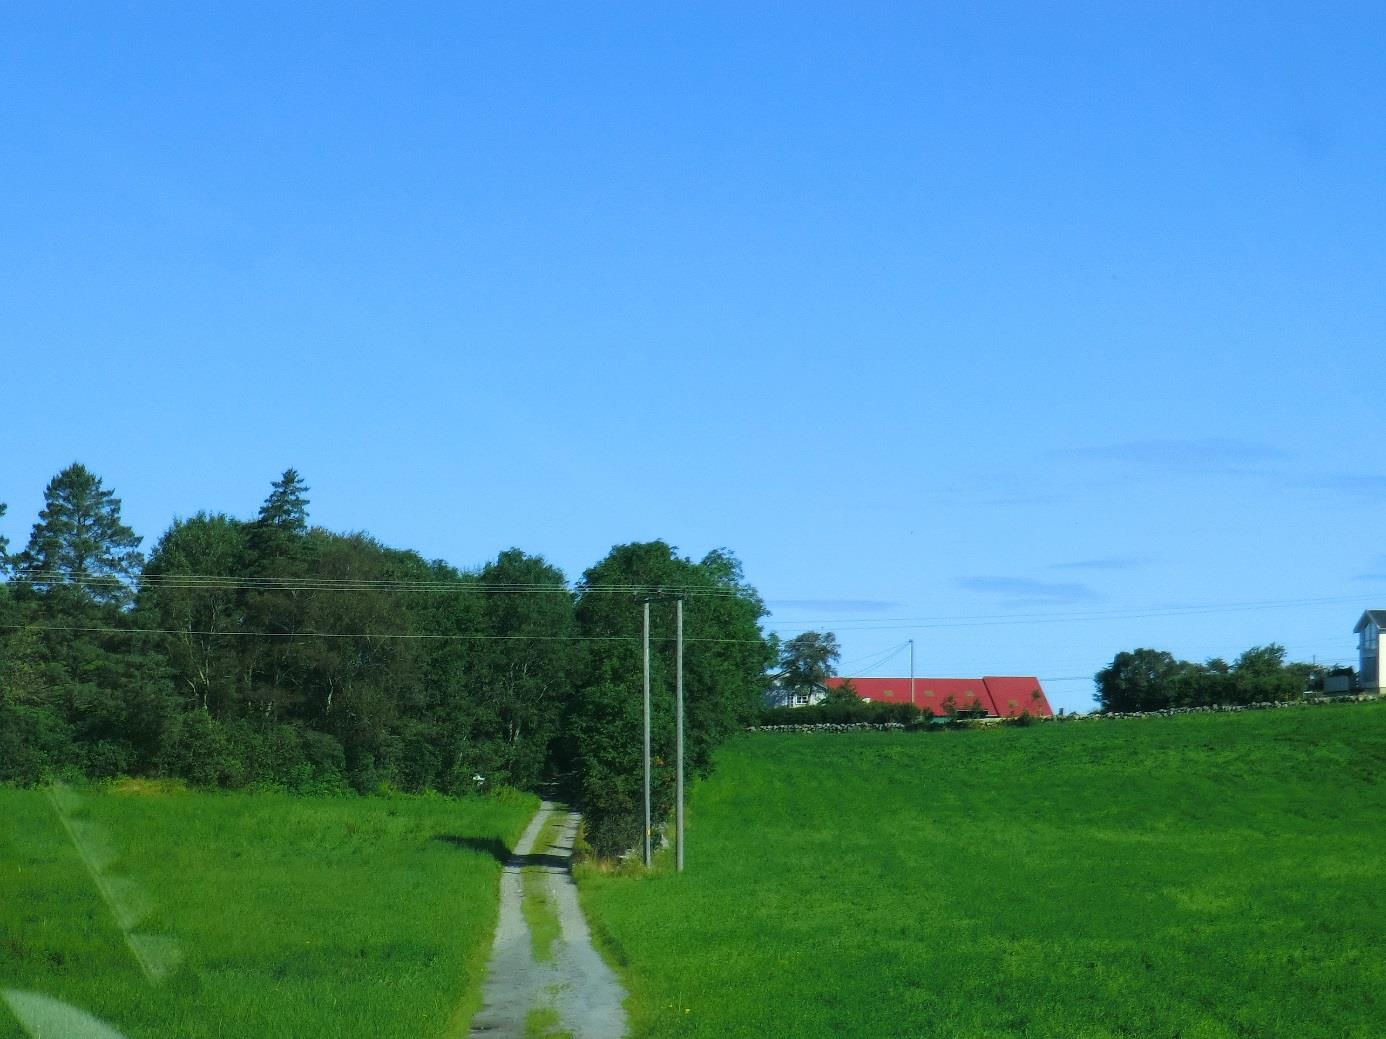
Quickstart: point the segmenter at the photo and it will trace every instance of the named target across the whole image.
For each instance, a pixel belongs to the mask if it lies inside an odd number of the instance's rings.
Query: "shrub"
[[[799,725],[867,723],[876,724],[893,722],[908,725],[927,724],[929,716],[918,707],[907,703],[886,703],[863,701],[830,701],[806,707],[769,707],[761,709],[758,720],[759,725]]]

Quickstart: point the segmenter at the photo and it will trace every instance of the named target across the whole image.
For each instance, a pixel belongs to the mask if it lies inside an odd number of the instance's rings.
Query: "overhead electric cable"
[[[1135,607],[1102,611],[1039,613],[1019,613],[949,617],[890,618],[894,623],[859,622],[847,617],[837,622],[822,619],[800,620],[774,620],[765,622],[767,627],[833,626],[836,631],[859,632],[1007,625],[1020,621],[1048,623],[1082,620],[1117,620],[1191,616],[1334,604],[1361,601],[1361,595],[1310,599],[1282,600],[1218,604],[1192,604],[1185,606],[1155,607]]]
[[[239,630],[217,631],[190,629],[168,629],[104,626],[31,625],[9,623],[0,625],[0,629],[125,634],[183,635],[271,638],[333,638],[498,641],[536,640],[547,641],[640,641],[640,635],[546,635],[542,634],[500,635],[461,633],[366,633],[295,631],[281,632]],[[762,644],[761,640],[699,637],[684,637],[684,643]],[[674,637],[657,637],[652,641],[673,642]]]
[[[858,658],[858,660],[867,659],[872,662],[866,664],[854,663],[845,663],[840,666],[839,671],[844,674],[847,668],[851,667],[858,677],[865,677],[867,673],[880,667],[908,648],[908,640],[890,648],[882,653],[878,653],[866,658]]]
[[[49,570],[21,570],[9,578],[17,583],[40,584],[105,585],[263,590],[312,591],[454,591],[506,594],[562,594],[579,596],[598,593],[646,595],[656,593],[672,596],[697,597],[745,598],[748,594],[741,589],[688,585],[619,583],[586,585],[580,582],[563,584],[490,582],[478,579],[394,579],[376,578],[274,577],[246,575],[185,574],[145,574],[132,576]]]

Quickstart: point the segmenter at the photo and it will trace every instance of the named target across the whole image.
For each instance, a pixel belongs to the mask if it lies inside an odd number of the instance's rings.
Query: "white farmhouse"
[[[1358,685],[1361,692],[1370,694],[1383,695],[1386,691],[1382,681],[1379,653],[1382,632],[1386,627],[1386,610],[1366,610],[1353,630],[1359,637],[1359,656]]]

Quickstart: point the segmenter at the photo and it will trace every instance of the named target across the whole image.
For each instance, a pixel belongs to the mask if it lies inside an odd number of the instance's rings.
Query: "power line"
[[[1362,601],[1360,595],[1311,599],[1281,600],[1161,607],[1138,607],[1100,611],[1041,613],[1019,613],[957,617],[935,616],[912,618],[890,618],[891,623],[858,622],[854,619],[825,620],[821,619],[768,621],[767,628],[831,625],[838,631],[859,632],[993,626],[1015,624],[1018,620],[1039,623],[1051,623],[1081,620],[1120,620],[1191,616],[1334,604]]]
[[[640,641],[640,635],[612,635],[608,636],[527,634],[523,635],[495,635],[464,633],[355,633],[306,631],[276,632],[241,630],[216,631],[191,629],[164,629],[133,627],[95,626],[33,625],[9,623],[0,625],[1,629],[98,633],[169,635],[185,635],[269,638],[331,638],[484,641],[514,641],[529,640],[552,641]],[[685,643],[707,643],[761,645],[763,640],[698,637],[685,637]],[[673,637],[655,639],[662,642],[674,642]]]
[[[656,592],[687,596],[743,598],[748,594],[743,589],[685,585],[618,583],[602,584],[560,583],[489,582],[478,579],[415,579],[292,577],[203,574],[143,574],[132,577],[63,570],[26,570],[17,572],[9,579],[18,583],[94,585],[147,585],[152,587],[303,591],[461,591],[503,594],[649,594]],[[1234,612],[1358,602],[1361,595],[1121,608],[1101,610],[964,615],[934,615],[882,618],[885,624],[853,618],[838,618],[827,621],[843,631],[908,630],[912,628],[983,626],[1021,621],[1052,622],[1075,620],[1136,619]],[[823,624],[823,618],[768,621],[767,627],[778,627]]]
[[[261,577],[250,575],[185,574],[147,574],[132,578],[75,571],[31,570],[17,572],[9,579],[17,583],[165,588],[183,590],[226,590],[315,592],[457,592],[488,594],[558,594],[580,598],[588,594],[645,595],[658,592],[689,597],[745,598],[747,593],[742,589],[684,585],[487,582],[481,580],[290,577]],[[984,615],[939,615],[887,618],[888,623],[869,622],[847,617],[834,620],[768,620],[763,623],[769,630],[830,624],[843,633],[982,627],[1013,624],[1017,622],[1044,623],[1154,619],[1360,602],[1360,595],[1313,598],[1247,601],[1081,611],[1031,612]]]
[[[436,591],[517,594],[539,593],[578,596],[597,593],[645,595],[655,593],[692,597],[746,598],[745,590],[694,585],[615,583],[609,584],[492,582],[479,579],[415,579],[296,577],[266,577],[250,575],[184,574],[144,574],[128,577],[122,575],[53,570],[24,570],[15,572],[10,579],[17,583],[92,586],[143,586],[188,589],[229,589],[305,591]]]
[[[865,677],[864,673],[869,672],[883,666],[887,662],[897,656],[908,647],[908,640],[888,649],[882,654],[875,654],[870,663],[863,665],[859,664],[853,665],[844,664],[843,668],[852,665],[854,670],[862,673],[857,677]]]
[[[874,658],[879,656],[883,653],[888,655],[898,652],[907,646],[908,642],[902,642],[891,646],[882,651],[878,651],[856,657],[846,661],[841,662],[840,667],[857,666],[861,661]]]

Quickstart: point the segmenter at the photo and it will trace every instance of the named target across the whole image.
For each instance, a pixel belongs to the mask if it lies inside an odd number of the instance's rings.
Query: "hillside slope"
[[[640,878],[584,873],[585,906],[630,984],[637,1036],[1199,1036],[1379,1037],[1386,1029],[1386,704],[927,734],[747,734],[723,750],[715,775],[693,793],[687,873]]]
[[[130,781],[48,797],[44,790],[0,788],[0,992],[16,990],[63,1001],[99,1018],[130,1039],[308,1039],[345,1036],[402,1037],[461,1035],[475,1003],[496,914],[501,860],[534,809],[530,794],[470,799],[330,797],[192,792],[171,784]],[[0,1039],[20,1039],[26,1034],[5,1003],[0,1001]],[[165,971],[147,971],[141,934],[160,943]]]

